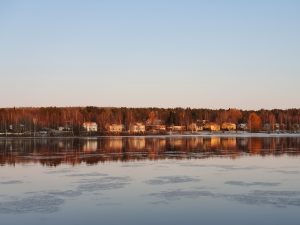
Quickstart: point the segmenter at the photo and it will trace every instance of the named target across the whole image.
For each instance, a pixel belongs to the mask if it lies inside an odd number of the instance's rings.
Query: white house
[[[145,125],[142,123],[136,123],[134,124],[130,124],[129,129],[130,133],[144,133],[146,129],[145,130]]]
[[[83,128],[88,132],[97,132],[98,128],[98,127],[97,123],[93,122],[84,122],[83,124]]]

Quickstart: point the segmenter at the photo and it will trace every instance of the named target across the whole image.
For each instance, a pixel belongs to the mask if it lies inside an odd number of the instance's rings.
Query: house
[[[221,128],[222,126],[222,130],[232,131],[236,130],[236,124],[227,122],[223,122]]]
[[[267,123],[266,122],[263,126],[263,130],[266,131],[271,131],[272,129],[271,124]]]
[[[292,128],[293,128],[294,131],[300,131],[300,124],[293,124]]]
[[[192,123],[188,125],[188,129],[189,131],[193,131],[197,132],[198,131],[202,131],[203,130],[203,126],[196,123]]]
[[[238,123],[238,128],[239,130],[243,130],[244,131],[248,129],[248,127],[246,123],[240,123],[239,125]]]
[[[83,129],[84,127],[85,131],[90,132],[97,132],[98,128],[98,127],[97,123],[93,122],[84,122],[83,125]]]
[[[168,126],[168,130],[178,132],[185,131],[186,129],[186,127],[184,126],[177,125],[173,125],[169,127]]]
[[[156,119],[153,121],[147,120],[146,125],[146,130],[154,133],[165,132],[166,130],[166,125],[164,125],[162,121],[158,119]]]
[[[66,126],[60,126],[56,129],[59,131],[72,131],[72,127],[70,126],[64,125]]]
[[[136,123],[134,124],[130,124],[129,128],[129,132],[132,133],[144,133],[146,129],[145,125],[142,123]]]
[[[204,126],[204,130],[213,131],[220,131],[220,125],[216,123],[212,122],[208,122],[210,123],[206,123]]]
[[[58,131],[64,131],[64,127],[63,126],[59,126],[58,129]]]
[[[112,124],[107,126],[107,130],[112,133],[119,133],[123,131],[124,129],[124,125],[122,124]]]

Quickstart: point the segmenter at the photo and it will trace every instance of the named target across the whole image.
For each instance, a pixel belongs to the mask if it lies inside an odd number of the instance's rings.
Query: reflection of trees
[[[117,137],[115,138],[83,139],[0,139],[0,161],[1,165],[13,165],[23,163],[40,163],[47,166],[56,166],[60,164],[68,164],[75,165],[81,163],[94,164],[107,161],[120,161],[143,160],[147,159],[152,160],[175,158],[176,159],[218,157],[226,157],[235,158],[245,154],[258,155],[280,155],[284,154],[291,155],[299,155],[300,151],[300,138],[296,137],[285,138],[281,137],[260,138],[256,137],[251,138],[221,137],[157,137],[153,138],[147,137],[129,137],[127,138]]]
[[[253,154],[260,154],[263,149],[263,139],[259,138],[250,138],[248,144],[248,148],[250,153]]]

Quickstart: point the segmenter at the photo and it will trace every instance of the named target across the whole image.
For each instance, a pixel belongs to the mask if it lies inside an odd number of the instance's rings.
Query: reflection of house
[[[235,148],[237,143],[235,142],[237,142],[235,137],[231,137],[233,138],[224,138],[221,140],[222,146],[223,148],[228,149],[233,149]]]
[[[86,140],[85,144],[84,142],[83,151],[86,152],[93,152],[97,151],[98,144],[97,140]]]
[[[166,144],[166,139],[162,138],[153,138],[149,139],[146,139],[146,147],[147,149],[155,152],[163,150],[165,150]]]
[[[124,129],[124,125],[120,124],[110,124],[112,125],[108,125],[107,128],[108,131],[114,133],[119,133],[123,131]]]
[[[229,131],[236,130],[236,124],[227,122],[223,122],[225,123],[222,123],[222,130],[228,130]]]
[[[84,122],[83,124],[83,128],[88,132],[96,132],[98,130],[98,126],[97,123],[93,122]]]
[[[220,125],[216,123],[212,122],[208,123],[204,125],[204,130],[215,131],[220,131]]]
[[[221,138],[219,137],[211,137],[210,141],[211,147],[219,147],[220,146]]]
[[[130,124],[129,129],[130,133],[144,133],[145,131],[145,125],[141,123],[137,123],[133,124]]]
[[[194,138],[196,137],[192,137],[188,139],[187,138],[187,143],[189,147],[193,149],[198,148],[203,145],[203,137],[198,137]]]
[[[186,139],[180,138],[173,138],[171,139],[170,140],[170,145],[173,147],[180,147],[184,146],[185,140]]]
[[[144,138],[129,138],[128,141],[128,145],[130,150],[145,150],[146,143],[146,139]]]
[[[196,123],[192,123],[188,125],[188,130],[191,131],[197,131],[195,132],[199,131],[202,131],[203,130],[203,126],[199,125]]]
[[[119,151],[122,150],[123,146],[123,139],[121,138],[117,138],[115,139],[107,139],[106,145],[106,149],[108,150],[112,150],[117,151],[115,150]]]

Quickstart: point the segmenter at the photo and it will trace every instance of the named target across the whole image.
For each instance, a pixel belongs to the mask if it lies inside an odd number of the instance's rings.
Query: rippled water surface
[[[241,224],[276,224],[281,225],[300,224],[300,136],[286,137],[181,137],[176,137],[134,137],[58,139],[0,139],[0,214],[1,224],[131,224]]]

